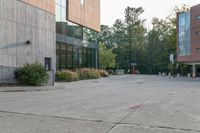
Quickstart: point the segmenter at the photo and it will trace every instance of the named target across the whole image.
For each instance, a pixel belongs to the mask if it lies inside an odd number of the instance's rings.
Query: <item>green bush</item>
[[[49,76],[46,70],[42,65],[37,62],[36,63],[30,64],[28,63],[23,66],[24,67],[17,68],[15,72],[14,71],[15,76],[19,83],[26,85],[33,85],[37,86],[46,84],[48,82],[49,78]]]
[[[100,78],[100,74],[98,70],[94,69],[90,69],[84,68],[82,69],[81,69],[77,71],[79,74],[79,76],[81,80],[90,79],[99,79]]]
[[[56,79],[59,81],[63,81],[67,82],[78,81],[79,79],[79,74],[76,72],[71,71],[67,70],[63,70],[65,71],[60,71],[56,72]]]
[[[99,70],[99,72],[102,78],[103,77],[109,77],[109,73],[105,70]]]

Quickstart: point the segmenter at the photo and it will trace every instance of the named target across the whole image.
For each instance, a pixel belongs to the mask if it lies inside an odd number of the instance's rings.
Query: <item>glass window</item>
[[[56,0],[56,4],[60,4],[60,0]]]
[[[79,48],[78,51],[78,67],[82,67],[82,48]]]
[[[191,48],[190,39],[190,13],[188,12],[186,13],[181,13],[179,16],[179,55],[189,55],[191,54],[191,50],[190,46]]]
[[[67,5],[66,0],[56,0],[56,10],[55,8],[56,12],[55,10],[56,14],[56,21],[64,21],[65,23],[66,19],[66,11],[67,13],[66,7],[66,3]]]
[[[92,51],[92,67],[95,68],[96,64],[96,50],[94,48]]]
[[[73,50],[73,68],[77,68],[78,64],[78,49],[74,47]]]
[[[45,57],[45,67],[47,71],[51,71],[52,67],[52,58],[48,57]]]
[[[67,23],[63,22],[56,22],[56,33],[62,34],[63,35],[67,35]]]
[[[181,26],[185,26],[185,23],[186,19],[185,14],[181,14],[180,17],[180,24]]]
[[[66,69],[67,67],[67,58],[66,53],[67,55],[66,46],[67,45],[63,44],[61,46],[61,53],[60,57],[61,55],[60,59],[61,69]]]
[[[73,47],[71,45],[67,45],[67,68],[73,68]]]
[[[84,5],[84,0],[81,0],[81,4]]]
[[[91,69],[92,65],[92,53],[90,48],[88,48],[88,54],[87,52],[88,56],[87,54],[88,59],[87,57],[88,61],[87,60],[88,63],[88,67],[90,67]]]
[[[199,20],[200,20],[200,16],[195,17]]]
[[[66,21],[66,8],[62,7],[61,8],[61,21]]]
[[[88,65],[87,60],[87,48],[83,47],[82,50],[82,57],[83,67],[88,67],[88,66],[87,63]]]
[[[196,48],[196,50],[199,54],[200,52],[200,48]]]
[[[56,6],[56,21],[61,21],[61,8],[57,3]]]
[[[57,43],[56,46],[56,69],[59,70],[60,70],[60,44]]]
[[[61,6],[66,7],[66,0],[61,0],[61,4],[60,2]]]
[[[200,36],[200,32],[196,32],[197,35]]]
[[[56,57],[56,70],[60,70],[60,55],[57,54]]]
[[[75,30],[74,36],[79,39],[82,39],[83,37],[83,28],[79,26],[75,26],[77,27],[74,27],[74,32]]]

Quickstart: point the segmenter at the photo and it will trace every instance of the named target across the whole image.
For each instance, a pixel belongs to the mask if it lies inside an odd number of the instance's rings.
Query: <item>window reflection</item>
[[[55,10],[56,14],[56,20],[57,22],[64,21],[65,23],[66,19],[67,5],[67,4],[66,0],[56,0],[56,12]]]
[[[96,50],[92,48],[82,47],[77,47],[72,45],[60,43],[57,43],[56,48],[56,66],[57,70],[72,69],[86,67],[91,68],[95,68],[96,66]]]
[[[83,27],[69,22],[56,22],[56,32],[60,34],[72,37],[83,40]]]
[[[184,13],[186,12],[182,13],[179,16],[179,55],[189,55],[191,54],[190,41],[190,13],[188,12]]]

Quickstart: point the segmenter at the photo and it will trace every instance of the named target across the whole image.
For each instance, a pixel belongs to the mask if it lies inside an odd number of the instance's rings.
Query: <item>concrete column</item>
[[[196,78],[196,65],[194,63],[192,66],[192,74],[193,78]]]

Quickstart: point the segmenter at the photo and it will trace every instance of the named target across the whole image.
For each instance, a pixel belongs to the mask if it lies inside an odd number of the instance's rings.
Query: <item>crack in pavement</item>
[[[121,121],[122,122],[124,120],[135,111],[135,109],[131,111],[120,120],[119,121],[118,123],[117,123],[106,132],[107,133],[111,132],[112,130],[113,129],[119,125]],[[148,98],[147,97],[145,101],[148,101],[150,98],[154,96],[156,92],[154,93]],[[145,103],[147,102],[143,102]]]
[[[133,124],[123,123],[125,124],[120,123],[119,124],[114,127],[116,127],[121,125],[128,126],[137,127],[144,128],[159,129],[171,130],[176,131],[184,131],[193,132],[200,133],[200,130],[185,129],[183,128],[178,128],[163,126],[146,126],[139,124]],[[109,133],[113,130],[108,131],[110,132],[106,132]],[[112,129],[114,129],[113,127]]]
[[[36,114],[24,113],[16,112],[4,111],[0,111],[0,113],[4,113],[15,114],[22,115],[33,116],[42,117],[53,118],[62,119],[73,120],[82,121],[89,122],[104,123],[117,124],[115,122],[111,122],[100,120],[94,120],[88,119],[74,118],[62,116],[58,116],[48,115],[40,115]]]
[[[129,116],[137,110],[137,109],[138,108],[134,109],[131,111],[118,122],[114,124],[115,125],[111,127],[106,133],[108,133],[112,132],[113,129],[120,125],[128,125],[138,127],[144,128],[146,127],[146,128],[161,129],[175,130],[178,131],[187,131],[200,133],[200,130],[185,129],[183,128],[177,128],[165,126],[146,126],[140,124],[136,124],[122,123],[122,121],[129,117]],[[157,96],[158,91],[157,91],[148,98],[146,98],[145,102],[142,104],[140,105],[144,105],[148,102],[147,101],[151,99],[151,97],[155,96],[156,94]]]
[[[6,111],[0,111],[0,113],[14,114],[17,115],[17,114],[20,115],[35,116],[40,117],[46,117],[51,118],[62,119],[73,120],[85,122],[89,122],[111,124],[115,124],[107,131],[106,132],[106,133],[110,133],[115,127],[122,125],[131,126],[143,128],[161,129],[180,131],[186,131],[200,133],[200,130],[185,129],[183,128],[177,128],[165,126],[150,126],[138,124],[134,124],[124,123],[122,121],[127,118],[130,114],[134,112],[136,110],[134,110],[130,112],[118,122],[111,122],[100,120],[94,120],[84,119],[76,118],[64,117],[58,116],[42,115],[35,114],[25,113],[14,112]]]

